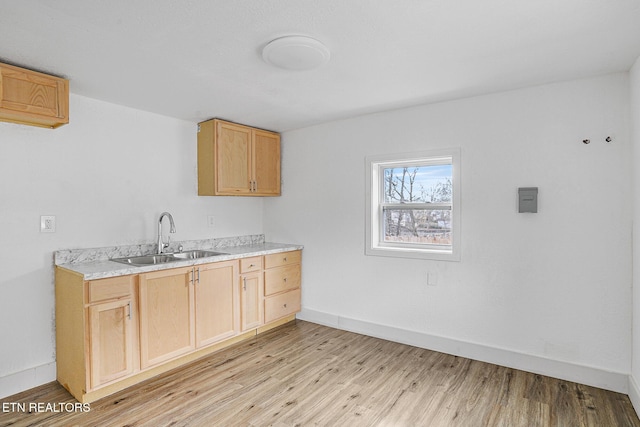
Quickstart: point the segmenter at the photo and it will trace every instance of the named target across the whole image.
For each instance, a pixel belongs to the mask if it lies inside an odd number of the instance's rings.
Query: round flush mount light
[[[330,57],[330,52],[326,46],[317,40],[307,36],[284,36],[271,41],[262,49],[262,57],[267,63],[283,69],[294,70],[307,70],[319,67],[327,62]]]

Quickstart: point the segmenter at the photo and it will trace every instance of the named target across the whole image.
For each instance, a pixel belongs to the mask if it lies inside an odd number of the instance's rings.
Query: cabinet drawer
[[[299,263],[294,265],[289,265],[282,267],[265,270],[265,296],[271,295],[277,293],[292,289],[300,288],[301,274]]]
[[[268,323],[272,321],[300,311],[301,305],[301,293],[299,288],[291,291],[279,294],[271,297],[265,298],[265,323]]]
[[[130,296],[132,292],[132,288],[134,276],[122,276],[113,278],[101,279],[88,282],[88,302],[91,303]]]
[[[265,269],[283,266],[293,264],[300,263],[301,259],[301,251],[291,251],[287,252],[265,255]]]
[[[262,256],[255,256],[257,257],[244,258],[240,259],[240,273],[247,273],[262,270]]]

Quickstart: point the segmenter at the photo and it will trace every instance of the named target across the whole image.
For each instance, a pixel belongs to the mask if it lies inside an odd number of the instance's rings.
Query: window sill
[[[460,261],[460,254],[449,250],[444,250],[440,251],[436,250],[428,250],[404,248],[380,247],[371,247],[367,246],[365,254],[369,256],[377,256],[403,258],[418,259],[445,261]]]

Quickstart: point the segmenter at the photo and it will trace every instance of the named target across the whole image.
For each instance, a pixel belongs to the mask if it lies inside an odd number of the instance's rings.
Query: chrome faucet
[[[170,233],[174,233],[176,232],[173,218],[171,214],[167,212],[163,212],[159,218],[158,225],[157,254],[162,254],[165,248],[169,247],[170,240],[170,236],[168,236],[168,242],[164,243],[162,239],[162,221],[165,216],[169,217],[170,223]]]

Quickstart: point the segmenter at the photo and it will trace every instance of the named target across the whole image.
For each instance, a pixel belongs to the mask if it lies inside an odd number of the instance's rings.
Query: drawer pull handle
[[[192,267],[192,269],[190,273],[190,278],[189,282],[195,286],[196,284],[200,282],[200,275],[199,266],[197,269],[194,267]],[[197,277],[196,275],[197,273]]]
[[[285,284],[287,282],[287,278],[285,276],[284,280]]]

